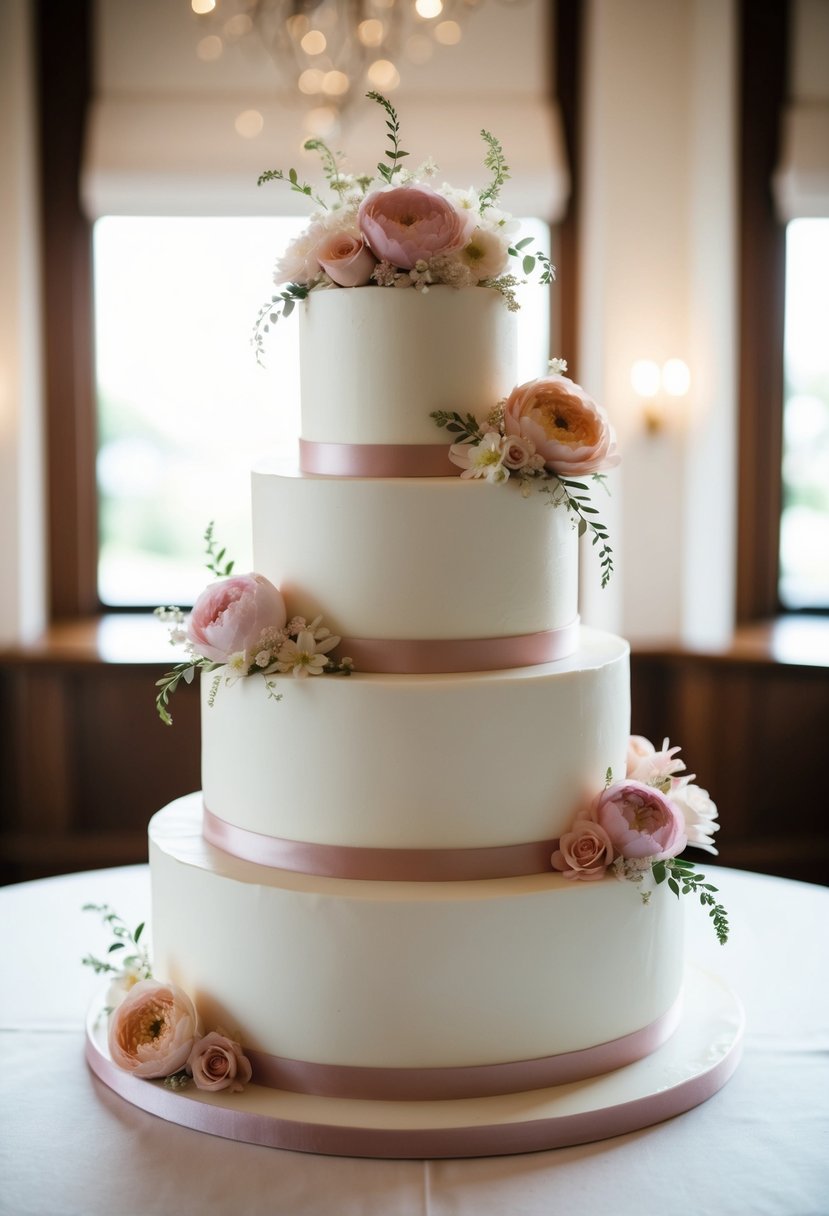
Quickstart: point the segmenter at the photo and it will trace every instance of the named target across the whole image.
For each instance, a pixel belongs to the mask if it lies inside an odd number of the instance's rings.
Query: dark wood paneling
[[[824,777],[826,741],[829,736],[829,675],[825,668],[763,663],[746,663],[694,655],[637,654],[632,657],[632,728],[659,743],[666,736],[682,746],[682,757],[717,803],[722,827],[718,835],[719,863],[825,884],[829,883],[829,835]]]
[[[173,798],[200,788],[198,688],[183,686],[175,693],[173,728],[162,726],[154,711],[154,682],[165,669],[146,665],[53,664],[17,662],[0,668],[0,882],[12,882],[83,869],[147,861],[146,827],[153,813]]]

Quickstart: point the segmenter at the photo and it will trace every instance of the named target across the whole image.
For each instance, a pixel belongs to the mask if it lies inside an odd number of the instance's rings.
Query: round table
[[[85,952],[101,953],[108,940],[97,916],[80,910],[85,903],[109,903],[132,925],[150,912],[148,868],[127,867],[65,876],[0,889],[0,1051],[0,1212],[12,1216],[167,1215],[176,1212],[359,1216],[546,1216],[555,1211],[670,1216],[818,1216],[829,1212],[829,888],[718,868],[715,880],[730,917],[732,936],[725,948],[718,945],[704,911],[686,899],[689,955],[695,963],[724,977],[745,1005],[747,1024],[743,1061],[725,1088],[699,1107],[657,1126],[597,1143],[514,1157],[432,1161],[365,1160],[305,1155],[219,1139],[162,1121],[123,1101],[91,1075],[84,1061],[84,1016],[100,982],[80,961]]]

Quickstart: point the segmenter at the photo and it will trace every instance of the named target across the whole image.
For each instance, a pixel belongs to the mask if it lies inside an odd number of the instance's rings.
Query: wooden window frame
[[[772,194],[772,175],[779,161],[781,115],[787,99],[789,0],[741,0],[739,14],[739,200],[738,204],[739,262],[739,328],[738,349],[739,391],[737,532],[736,613],[738,626],[779,615],[782,610],[778,592],[780,527],[782,494],[783,335],[785,300],[785,227],[778,218]]]

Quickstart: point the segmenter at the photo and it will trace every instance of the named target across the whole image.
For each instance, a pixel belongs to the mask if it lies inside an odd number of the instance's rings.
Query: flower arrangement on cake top
[[[717,808],[706,791],[694,783],[694,774],[679,776],[687,766],[676,756],[680,749],[665,739],[660,750],[643,736],[633,736],[629,740],[625,779],[614,783],[609,769],[605,787],[589,805],[578,813],[569,830],[562,835],[551,859],[552,867],[568,879],[595,882],[611,872],[621,879],[639,884],[644,903],[649,901],[652,883],[666,882],[674,894],[698,894],[701,904],[708,908],[719,942],[724,944],[729,934],[726,910],[713,898],[717,891],[691,863],[678,857],[688,844],[716,855],[713,836],[719,827]]]
[[[108,957],[120,957],[121,966],[88,954],[82,961],[99,975],[108,975],[111,980],[104,1011],[108,1017],[108,1045],[113,1064],[141,1079],[164,1079],[169,1088],[180,1089],[192,1081],[199,1090],[241,1092],[251,1079],[252,1069],[237,1040],[219,1029],[201,1034],[199,1015],[189,996],[175,984],[159,982],[153,978],[149,955],[142,941],[144,923],[131,932],[121,917],[107,905],[86,904],[84,910],[99,913],[114,938],[107,951]]]
[[[234,561],[225,561],[225,549],[217,550],[211,522],[205,533],[208,569],[219,578],[200,594],[189,617],[176,606],[156,608],[155,615],[169,625],[171,644],[185,646],[189,657],[157,682],[156,708],[162,721],[170,726],[169,699],[181,681],[191,683],[197,670],[224,669],[216,675],[209,699],[211,706],[220,683],[231,684],[239,678],[257,673],[266,677],[288,673],[299,679],[321,674],[350,674],[353,666],[347,657],[337,660],[328,657],[342,640],[323,625],[320,615],[310,622],[299,616],[289,618],[285,601],[279,589],[260,574],[233,575]],[[271,699],[282,700],[271,679],[265,682]]]
[[[438,426],[460,437],[450,446],[450,461],[461,469],[461,478],[484,478],[494,485],[518,478],[525,496],[533,484],[547,493],[553,506],[564,506],[578,521],[579,536],[591,531],[593,546],[597,545],[603,589],[613,573],[613,558],[606,526],[600,521],[587,492],[588,486],[574,477],[589,476],[604,485],[603,473],[619,465],[614,431],[605,412],[581,387],[563,374],[568,366],[562,358],[549,361],[550,375],[516,386],[507,398],[493,409],[483,424],[471,414],[463,415],[453,411],[435,411],[430,415]]]
[[[434,283],[459,288],[482,285],[501,292],[511,310],[518,310],[515,289],[523,280],[508,270],[511,259],[519,260],[524,277],[540,267],[539,282],[550,283],[556,274],[546,253],[528,251],[533,238],[516,240],[517,222],[497,206],[501,189],[510,176],[501,144],[488,130],[480,131],[486,146],[484,164],[492,178],[483,188],[461,190],[437,181],[437,168],[431,160],[410,172],[402,163],[409,154],[400,147],[400,123],[392,103],[375,91],[366,94],[387,113],[388,148],[374,175],[345,174],[336,155],[319,139],[307,140],[304,149],[319,152],[330,195],[328,202],[300,179],[296,169],[264,171],[257,182],[287,181],[291,189],[317,204],[309,225],[289,246],[275,267],[274,280],[279,291],[259,310],[252,339],[259,362],[268,329],[312,291],[325,288],[375,286],[426,290]]]

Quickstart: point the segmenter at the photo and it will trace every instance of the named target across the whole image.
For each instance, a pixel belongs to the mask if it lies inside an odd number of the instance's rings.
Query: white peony
[[[680,810],[685,820],[687,840],[689,844],[716,855],[718,851],[713,842],[713,835],[719,828],[717,807],[711,799],[707,791],[694,784],[689,783],[680,785],[670,791],[669,798]]]

